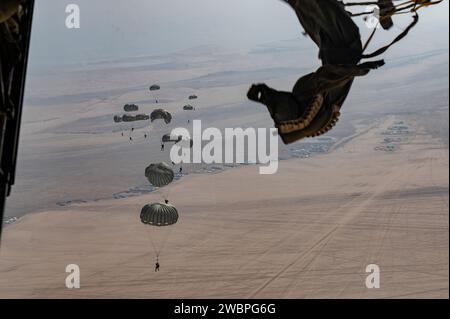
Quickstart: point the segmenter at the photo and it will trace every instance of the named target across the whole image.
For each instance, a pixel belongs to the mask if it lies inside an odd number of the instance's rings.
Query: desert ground
[[[158,193],[117,201],[107,200],[92,204],[83,204],[69,209],[28,215],[7,229],[4,235],[0,266],[0,297],[135,298],[396,298],[404,297],[448,298],[448,224],[448,149],[410,120],[415,132],[392,153],[378,152],[373,150],[384,137],[383,132],[397,119],[387,118],[376,122],[330,153],[307,159],[298,159],[281,162],[279,173],[272,176],[257,175],[256,167],[237,168],[213,176],[205,175],[190,176],[172,186],[171,193],[181,210],[179,224],[172,230],[161,257],[161,273],[153,270],[154,254],[148,240],[147,227],[141,224],[137,214],[144,202],[159,201]],[[65,289],[65,266],[74,263],[79,264],[81,271],[81,290]],[[365,287],[365,266],[376,263],[381,269],[381,288],[370,290]]]
[[[177,53],[171,56],[112,61],[47,74],[33,73],[29,76],[16,184],[7,204],[6,219],[19,218],[4,229],[0,254],[0,298],[331,298],[449,298],[449,252],[448,49],[392,51],[385,67],[357,80],[344,108],[341,123],[326,137],[328,142],[318,139],[280,147],[279,172],[272,176],[259,175],[257,165],[239,165],[234,168],[221,167],[213,172],[207,167],[186,167],[184,176],[164,190],[149,191],[143,172],[148,164],[167,160],[167,152],[160,152],[160,136],[172,128],[186,125],[186,116],[181,109],[190,93],[198,94],[196,117],[208,127],[273,127],[265,108],[246,101],[246,91],[252,82],[263,82],[288,91],[300,75],[313,71],[318,64],[315,51],[286,41],[261,47],[245,54],[229,53],[206,47]],[[139,212],[145,204],[160,201],[167,192],[180,214],[180,221],[173,227],[160,257],[161,271],[154,273],[155,254],[149,239],[150,228],[140,223]],[[162,105],[174,114],[174,122],[169,127],[157,127],[144,122],[131,134],[129,126],[119,126],[112,122],[113,114],[121,114],[124,103],[138,103],[145,114]],[[81,271],[81,289],[69,290],[65,286],[67,264],[78,264]],[[376,263],[381,269],[381,288],[366,289],[366,267]],[[154,83],[162,84],[158,106],[147,87]],[[328,146],[312,153],[313,144]],[[147,140],[142,137],[145,132],[151,137]]]

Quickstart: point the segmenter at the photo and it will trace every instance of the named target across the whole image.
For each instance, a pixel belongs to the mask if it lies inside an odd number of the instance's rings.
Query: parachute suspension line
[[[151,236],[153,235],[149,233],[147,233],[147,235],[152,245],[157,260],[159,260],[161,253],[165,247],[171,234],[173,230],[171,226],[168,226],[169,229],[166,231],[164,231],[164,235],[159,234],[155,234],[155,236]],[[152,237],[161,237],[161,241],[160,239],[159,241]],[[151,231],[153,230],[149,230],[149,232]],[[158,232],[158,230],[155,231]]]
[[[165,246],[172,231],[170,228],[167,232],[166,230],[164,235],[157,234],[153,235],[148,232],[153,231],[151,230],[147,231],[147,236],[149,240],[151,243],[152,247],[158,261]],[[158,237],[159,235],[162,239],[158,241],[153,237]]]
[[[443,2],[443,0],[403,0],[403,2],[395,5],[396,7],[401,6],[407,5],[413,7],[419,6],[417,7],[419,8],[437,4]],[[342,4],[347,7],[365,6],[376,5],[381,5],[395,3],[401,1],[401,0],[380,0],[378,1],[354,2],[347,2]]]
[[[384,53],[395,44],[407,36],[412,29],[416,26],[419,20],[419,16],[417,12],[414,12],[413,20],[407,28],[400,34],[389,44],[369,54],[364,54],[361,59],[368,59],[376,57]],[[373,38],[377,29],[375,27],[375,29],[365,46],[364,52],[368,46]]]
[[[153,237],[150,233],[151,230],[145,230],[147,238],[151,245],[152,245],[153,250],[158,260],[160,253],[160,251],[158,250],[156,245],[153,239]]]
[[[164,201],[169,201],[169,198],[171,194],[171,187],[167,187],[167,186],[163,188],[159,188],[160,193],[161,191],[161,196]]]
[[[370,44],[373,39],[380,24],[380,22],[378,22],[368,39],[365,44],[363,48],[363,52],[365,52],[367,48]]]
[[[436,5],[444,1],[445,0],[439,0],[433,1],[427,0],[423,1],[423,0],[421,1],[417,1],[421,4],[416,8],[415,7],[415,11],[419,10],[424,7],[427,7],[432,5]],[[417,3],[416,4],[417,6]]]
[[[394,8],[383,17],[381,18],[389,18],[395,15],[405,14],[415,10],[411,10],[405,11],[406,10],[414,7],[414,5],[410,5],[403,8]],[[371,10],[373,11],[368,11],[356,13],[350,13],[352,17],[366,16],[375,14],[375,10]],[[371,3],[367,3],[367,5],[374,5],[374,6],[382,4],[383,3],[378,2],[375,2]],[[404,5],[407,3],[403,3],[398,6]],[[351,6],[356,4],[350,4],[347,6]],[[360,5],[360,3],[357,4]]]
[[[393,3],[400,1],[398,0],[387,0],[383,1],[374,1],[354,3],[344,3],[345,8],[346,7],[373,6],[388,5],[388,8],[384,9],[387,11],[386,17],[388,18],[396,15],[405,14],[413,12],[416,12],[425,7],[436,5],[444,1],[445,0],[434,0],[436,1],[428,0],[408,0],[401,3],[393,5]],[[351,17],[356,17],[368,15],[372,15],[376,12],[374,10],[370,11],[356,13],[350,13]],[[392,3],[393,7],[389,8]]]
[[[342,3],[346,7],[369,6],[371,5],[378,6],[384,13],[378,20],[377,26],[371,34],[364,46],[363,51],[364,53],[372,41],[376,33],[378,27],[383,20],[392,18],[392,16],[413,13],[413,20],[408,27],[404,30],[390,43],[372,53],[363,55],[361,59],[369,59],[380,55],[384,53],[395,44],[407,36],[412,29],[416,26],[419,20],[419,16],[418,11],[423,8],[441,3],[444,0],[405,0],[399,3],[402,0],[381,0],[377,1],[372,1],[353,3]],[[353,17],[366,16],[374,14],[375,10],[357,13],[349,13]]]
[[[428,0],[409,0],[407,1],[397,5],[396,7],[400,7],[396,10],[398,11],[402,11],[404,10],[411,9],[412,12],[416,12],[422,8],[438,4],[444,1],[442,0],[434,0],[436,1]]]
[[[165,232],[165,235],[163,237],[159,251],[157,255],[157,259],[158,257],[159,259],[160,253],[165,247],[172,232],[173,228],[172,226],[168,226],[169,230]]]

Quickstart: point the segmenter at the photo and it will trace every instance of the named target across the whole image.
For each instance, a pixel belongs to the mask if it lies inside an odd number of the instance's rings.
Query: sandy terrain
[[[310,42],[297,39],[266,44],[247,52],[231,52],[206,46],[157,57],[144,57],[84,64],[72,69],[55,69],[48,73],[33,71],[28,75],[16,182],[7,203],[6,218],[20,218],[4,228],[0,256],[0,298],[86,298],[163,298],[167,297],[190,298],[362,298],[429,297],[449,298],[449,242],[448,45],[427,36],[417,43],[413,37],[386,53],[386,66],[356,81],[344,106],[341,122],[323,140],[315,139],[280,147],[280,170],[274,176],[260,176],[256,166],[220,167],[213,173],[191,166],[184,167],[185,176],[161,192],[151,192],[143,171],[150,163],[168,161],[168,152],[160,152],[160,137],[173,128],[186,125],[188,119],[201,119],[203,127],[272,127],[273,123],[264,107],[248,101],[246,94],[251,82],[264,82],[280,90],[290,90],[299,77],[318,68],[317,50]],[[167,194],[180,213],[179,223],[173,227],[161,257],[161,273],[154,273],[155,254],[149,236],[149,228],[140,223],[139,212],[145,204],[160,200]],[[162,106],[174,115],[171,125],[162,127],[145,122],[136,125],[132,134],[130,125],[116,125],[112,115],[123,113],[125,103],[137,103],[144,114]],[[65,287],[66,265],[74,263],[81,267],[81,290],[70,290]],[[365,287],[366,265],[374,263],[381,268],[381,289],[371,291]],[[197,94],[195,115],[189,115],[182,110],[190,94]],[[155,82],[161,85],[158,106],[147,87]],[[406,125],[406,130],[392,128]]]
[[[140,224],[138,214],[143,204],[159,200],[161,195],[157,193],[116,201],[110,200],[73,206],[69,209],[28,215],[5,230],[0,259],[0,297],[121,298],[125,297],[152,298],[176,297],[181,298],[395,298],[400,297],[449,298],[449,283],[448,145],[433,137],[412,117],[402,118],[390,116],[360,127],[360,132],[330,153],[308,159],[298,159],[280,162],[279,174],[271,176],[259,176],[255,166],[234,169],[215,175],[192,175],[171,186],[170,193],[180,211],[180,222],[172,231],[161,257],[161,273],[153,272],[154,254],[148,239],[147,227]],[[375,151],[375,147],[383,141],[387,128],[400,120],[409,124],[410,133],[393,152]],[[81,290],[65,289],[65,266],[73,262],[81,267]],[[365,267],[373,262],[381,267],[381,289],[370,290],[365,287]]]

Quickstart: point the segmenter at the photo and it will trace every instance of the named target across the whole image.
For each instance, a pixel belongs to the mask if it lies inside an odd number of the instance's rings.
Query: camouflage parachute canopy
[[[145,169],[145,175],[148,180],[153,186],[158,187],[163,187],[168,185],[173,182],[174,178],[174,172],[168,164],[164,163],[160,163],[156,164],[152,164]]]
[[[138,105],[134,104],[126,104],[124,107],[124,111],[127,112],[134,112],[139,110],[139,109]]]
[[[122,121],[125,122],[133,122],[135,121],[135,117],[131,115],[123,115],[122,117]]]
[[[150,116],[152,122],[159,119],[164,120],[166,124],[167,124],[171,123],[172,119],[172,115],[167,111],[163,109],[157,109],[153,111]]]
[[[174,143],[179,145],[184,148],[192,148],[193,146],[193,140],[188,137],[180,135],[179,136],[175,136],[170,134],[165,134],[162,138],[162,142],[165,143]]]
[[[194,94],[189,96],[189,100],[194,100],[198,98],[198,96]]]
[[[141,222],[144,224],[152,226],[161,227],[173,225],[177,223],[179,217],[177,209],[174,206],[166,204],[155,203],[153,204],[147,205],[142,208],[140,216]]]
[[[151,86],[150,86],[149,90],[152,91],[157,91],[161,89],[161,87],[159,85],[155,84]]]
[[[126,122],[145,121],[150,119],[150,117],[148,115],[144,114],[139,114],[135,116],[130,115],[126,114],[122,116],[122,121],[125,122]]]
[[[114,117],[114,121],[115,123],[119,123],[122,122],[122,117],[118,115],[115,115]]]
[[[264,84],[253,85],[248,92],[248,99],[266,105],[284,143],[289,144],[307,137],[315,137],[326,133],[335,126],[340,116],[340,110],[350,90],[356,76],[364,76],[374,69],[383,65],[382,60],[371,64],[359,65],[363,52],[363,47],[358,27],[354,22],[342,3],[336,0],[289,0],[287,1],[294,10],[305,32],[317,44],[319,51],[319,57],[324,65],[315,72],[301,76],[293,88],[292,92],[275,90]]]
[[[183,108],[183,110],[187,111],[194,110],[194,107],[191,105],[185,105]]]

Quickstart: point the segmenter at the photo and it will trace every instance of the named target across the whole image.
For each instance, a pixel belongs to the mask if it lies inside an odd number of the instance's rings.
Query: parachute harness
[[[380,55],[384,53],[395,44],[407,36],[412,29],[416,26],[419,20],[419,16],[418,11],[423,8],[441,3],[444,0],[408,0],[396,5],[392,2],[398,2],[398,0],[380,0],[376,1],[353,3],[344,3],[344,6],[348,7],[363,6],[375,5],[380,7],[384,6],[380,12],[379,20],[377,25],[374,29],[363,48],[364,53],[373,39],[380,23],[391,18],[395,15],[399,15],[411,13],[413,14],[413,20],[404,31],[397,36],[391,43],[369,54],[364,54],[361,59],[369,59]],[[375,11],[369,12],[351,13],[352,17],[373,15]]]

